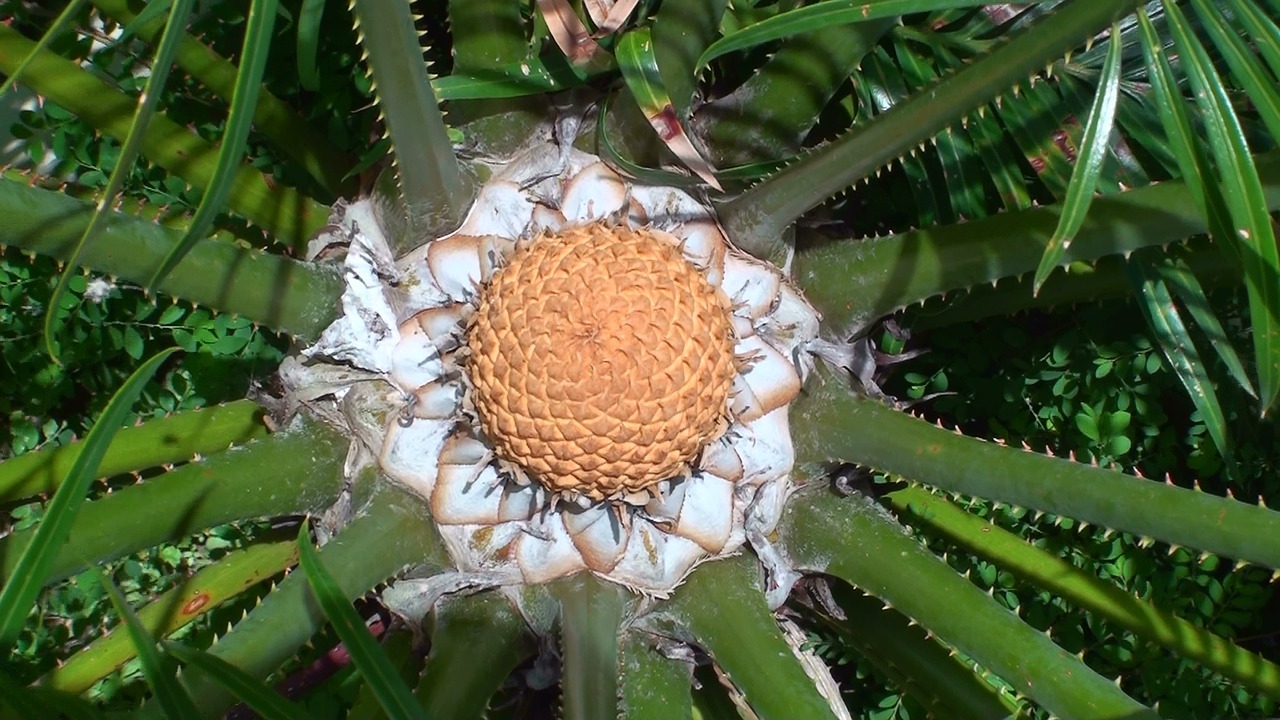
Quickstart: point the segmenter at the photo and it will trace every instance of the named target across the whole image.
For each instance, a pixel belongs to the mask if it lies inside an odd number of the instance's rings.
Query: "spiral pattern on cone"
[[[733,334],[727,299],[670,243],[648,231],[593,224],[539,237],[518,249],[482,288],[468,339],[473,400],[482,431],[500,457],[517,465],[553,492],[577,492],[597,500],[643,490],[683,472],[706,444],[724,432],[727,400],[736,372]]]

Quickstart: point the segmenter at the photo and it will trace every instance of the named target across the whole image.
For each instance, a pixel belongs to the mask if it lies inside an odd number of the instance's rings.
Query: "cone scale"
[[[734,374],[733,335],[726,299],[671,244],[650,232],[594,223],[538,238],[516,252],[483,288],[468,337],[473,398],[482,431],[499,457],[517,466],[552,492],[576,492],[596,500],[642,491],[685,472],[703,448],[727,426],[726,405]]]

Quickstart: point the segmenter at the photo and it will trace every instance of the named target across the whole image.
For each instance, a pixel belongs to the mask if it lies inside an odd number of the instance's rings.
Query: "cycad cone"
[[[686,471],[701,449],[722,433],[727,423],[727,401],[735,374],[734,341],[727,300],[672,244],[645,231],[594,223],[539,237],[516,252],[483,288],[468,339],[475,408],[483,431],[500,457],[515,465],[553,492],[581,494],[598,501],[644,490]]]
[[[460,228],[394,259],[386,229],[401,226],[377,197],[337,206],[326,230],[311,243],[312,256],[345,247],[343,314],[301,357],[287,360],[281,373],[299,401],[356,438],[347,468],[353,477],[372,458],[390,481],[423,500],[458,571],[411,592],[418,598],[457,590],[461,577],[472,586],[538,584],[586,571],[645,594],[666,598],[699,562],[735,553],[749,541],[776,577],[768,601],[780,605],[790,587],[785,559],[768,545],[787,498],[794,459],[787,407],[800,391],[819,317],[779,270],[740,252],[726,238],[711,209],[680,189],[630,183],[595,156],[541,139],[495,168]]]

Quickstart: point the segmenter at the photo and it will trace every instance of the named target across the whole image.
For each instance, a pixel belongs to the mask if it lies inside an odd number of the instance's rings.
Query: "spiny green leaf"
[[[437,604],[430,616],[431,649],[414,692],[431,716],[444,718],[480,716],[496,692],[515,668],[536,650],[525,620],[505,596],[495,593],[478,593],[473,595],[447,597]]]
[[[591,76],[564,62],[547,64],[540,57],[530,57],[512,66],[492,69],[479,69],[436,78],[432,84],[441,101],[512,98],[556,92],[581,85]]]
[[[73,274],[80,272],[79,264],[86,245],[93,238],[113,206],[125,181],[132,170],[141,145],[145,130],[153,115],[170,70],[189,15],[194,6],[194,0],[178,0],[172,4],[163,34],[152,64],[152,70],[139,101],[139,105],[106,186],[102,191],[95,211],[74,249],[48,302],[44,322],[44,338],[47,352],[56,362],[58,358],[57,335],[61,327],[60,317],[61,301]]]
[[[255,402],[244,400],[219,406],[185,412],[148,421],[138,426],[121,430],[101,460],[98,473],[106,477],[189,460],[193,455],[211,453],[265,434],[266,430],[260,419],[262,410]],[[42,493],[54,493],[84,448],[84,441],[79,441],[56,447],[45,448],[5,460],[0,466],[0,503],[10,503]]]
[[[325,194],[321,201],[356,192],[355,183],[343,183],[343,174],[352,162],[342,149],[331,143],[325,128],[310,124],[297,110],[264,87],[259,92],[253,120],[254,130],[303,168],[319,183]],[[239,72],[236,66],[192,35],[187,34],[180,43],[176,58],[179,67],[225,103],[232,101]],[[132,19],[138,17],[135,0],[90,0],[103,14],[133,25]],[[203,186],[216,165],[217,148],[201,149],[208,159],[206,172],[189,177],[186,165],[174,171]],[[135,26],[138,36],[153,45],[158,43],[163,27],[158,19]],[[238,196],[244,189],[238,189],[229,197],[228,203],[234,211],[240,212]],[[143,14],[159,4],[151,1],[142,8]],[[280,205],[290,207],[288,199],[280,198]],[[255,221],[266,226],[260,215]],[[241,168],[242,176],[247,169]]]
[[[981,671],[930,636],[925,629],[897,610],[885,606],[882,601],[838,583],[831,583],[832,597],[847,616],[842,620],[815,611],[803,612],[807,616],[813,615],[852,649],[860,653],[905,694],[921,702],[938,717],[946,717],[950,720],[986,720],[1005,717],[1014,711],[1010,698],[1001,694],[982,677]],[[876,622],[867,622],[868,617],[874,617]]]
[[[291,541],[259,542],[244,549],[235,551],[198,571],[178,586],[145,605],[136,614],[151,633],[160,636],[168,635],[244,592],[256,583],[264,581],[283,571],[296,562],[296,549]],[[81,693],[135,656],[136,651],[128,636],[117,629],[98,638],[43,676],[39,681],[41,686],[72,693]]]
[[[1159,716],[1125,694],[1125,692],[984,593],[924,547],[873,500],[859,493],[845,499],[812,484],[801,502],[791,502],[783,516],[780,533],[785,540],[787,555],[799,568],[827,573],[875,596],[926,627],[940,639],[996,673],[1058,717],[1136,720],[1159,720]]]
[[[422,564],[434,575],[452,566],[433,523],[422,521],[420,501],[388,484],[379,482],[371,499],[351,521],[318,552],[348,598],[356,597],[410,565]],[[258,677],[265,677],[290,659],[326,624],[322,610],[316,603],[305,572],[294,571],[211,648],[209,652]],[[184,682],[207,715],[221,716],[235,704],[234,697],[210,678],[197,671],[184,674]],[[283,469],[291,458],[313,454],[305,446],[293,448],[285,459],[274,461],[281,468],[271,471],[283,477],[301,477],[304,483],[335,475],[334,469],[341,466],[342,453],[321,452],[320,462],[309,468]],[[356,480],[356,493],[374,483],[375,471],[366,469]],[[138,720],[162,720],[152,702],[140,711]],[[328,507],[336,498],[336,492],[319,506]],[[289,514],[271,509],[262,515]],[[255,479],[263,473],[240,473]]]
[[[1038,179],[1055,198],[1064,197],[1073,167],[1067,150],[1075,150],[1061,141],[1060,131],[1066,132],[1069,139],[1078,125],[1063,126],[1064,111],[1077,118],[1087,113],[1088,103],[1082,105],[1079,115],[1063,107],[1063,94],[1059,84],[1044,82],[1022,89],[1017,102],[994,102],[994,112],[1008,132],[1008,138],[1013,140],[1035,172]]]
[[[0,84],[0,95],[5,95],[21,77],[28,64],[55,39],[59,36],[79,11],[85,0],[71,0],[36,44],[35,49],[24,58],[4,82]]]
[[[121,592],[114,582],[97,568],[91,572],[95,573],[126,628],[136,648],[138,659],[147,682],[160,704],[171,718],[195,718],[200,716],[191,698],[176,679],[176,669],[171,661],[161,654],[157,647],[155,639],[136,616]]]
[[[261,251],[223,240],[199,244],[162,285],[149,289],[219,308],[222,312],[238,314],[274,328],[285,330],[300,339],[318,337],[340,310],[341,278],[334,268]],[[94,213],[93,206],[66,194],[34,187],[29,182],[0,177],[0,244],[13,245],[61,259],[66,257]],[[105,242],[94,242],[85,248],[84,263],[116,279],[143,284],[179,239],[181,233],[144,218],[112,210],[100,231]]]
[[[757,716],[763,720],[822,719],[835,717],[831,705],[808,675],[781,631],[766,602],[761,587],[758,561],[753,557],[740,556],[699,566],[675,592],[661,614],[675,618],[682,631],[691,633],[746,696]]]
[[[137,102],[75,62],[47,50],[37,54],[26,74],[24,85],[104,133],[118,139],[126,137]],[[276,241],[296,249],[303,249],[308,238],[326,223],[330,210],[292,187],[273,187],[263,172],[243,165],[238,171],[229,206],[235,211],[268,231]],[[143,142],[143,153],[155,164],[199,186],[206,187],[217,166],[216,149],[193,131],[158,114],[147,129]],[[34,44],[14,29],[0,23],[0,71],[6,72],[33,51]],[[73,196],[64,196],[63,200],[74,200]]]
[[[158,369],[177,349],[171,348],[155,355],[134,372],[112,398],[86,438],[81,452],[63,484],[54,495],[32,540],[23,552],[13,573],[0,591],[0,650],[12,647],[39,592],[69,533],[96,473],[100,461],[143,388]]]
[[[804,244],[795,259],[793,275],[830,327],[861,328],[885,314],[937,295],[1015,277],[1033,271],[1057,222],[1057,207],[1038,207],[972,221],[874,239]],[[1090,206],[1089,219],[1067,253],[1068,260],[1094,263],[1108,255],[1123,254],[1144,247],[1165,244],[1205,232],[1206,224],[1191,198],[1186,183],[1170,181],[1099,198]],[[1280,210],[1280,154],[1265,154],[1257,159],[1265,178],[1268,198]],[[1231,274],[1219,252],[1199,245],[1197,264],[1215,272],[1219,277]],[[1054,274],[1046,288],[1062,279],[1062,290],[1098,289],[1089,275]],[[1011,286],[1008,307],[1026,307],[1031,295],[1021,286]],[[1128,288],[1123,272],[1116,270],[1112,287]],[[1087,293],[1068,295],[1068,303],[1092,300]],[[847,282],[853,276],[860,278],[857,284]]]
[[[791,426],[798,462],[851,461],[951,491],[1017,505],[1280,569],[1280,546],[1270,540],[1280,535],[1280,513],[1255,505],[1058,458],[964,436],[891,409],[876,400],[856,396],[837,379],[814,384],[793,405]]]
[[[83,506],[67,539],[54,552],[56,557],[46,576],[46,583],[64,579],[88,567],[163,543],[178,543],[196,531],[250,518],[300,514],[330,507],[341,490],[340,472],[332,471],[332,463],[339,462],[348,443],[319,423],[302,421],[288,429],[252,443],[234,452],[218,453],[202,461],[188,463],[135,484],[120,488]],[[21,552],[34,541],[36,530],[19,530],[0,538],[0,585],[14,577]],[[269,492],[263,492],[263,477],[273,477]]]
[[[216,656],[175,643],[165,641],[164,646],[166,651],[184,663],[198,668],[226,688],[265,720],[306,720],[312,715],[301,706],[287,700],[263,682]]]
[[[235,175],[244,154],[270,47],[272,32],[277,12],[278,0],[252,0],[248,14],[240,68],[214,173],[202,196],[201,201],[182,239],[152,276],[147,285],[157,285],[205,235],[223,209],[235,179]]]
[[[907,516],[914,526],[995,564],[1030,582],[1139,636],[1160,644],[1194,662],[1201,663],[1270,697],[1280,699],[1280,667],[1228,640],[1137,597],[1130,591],[1099,578],[1091,567],[1076,567],[1072,562],[979,518],[941,497],[918,487],[910,487],[888,493],[885,499],[898,513]]]
[[[838,139],[812,151],[749,190],[718,207],[721,222],[732,241],[743,250],[762,258],[785,252],[785,231],[803,214],[900,157],[945,128],[1002,94],[1094,33],[1129,13],[1141,0],[1114,0],[1104,3],[1076,0],[1058,5],[992,51],[885,113],[879,121],[855,126]]]
[[[387,3],[376,0],[354,0],[352,5],[365,39],[363,46],[378,103],[386,122],[387,132],[392,141],[399,198],[406,206],[404,211],[409,227],[393,236],[424,237],[453,230],[470,204],[472,196],[452,147],[422,53],[409,5],[401,2]]]
[[[561,650],[563,661],[563,711],[566,720],[591,720],[616,716],[618,711],[618,649],[625,603],[622,589],[615,584],[602,581],[586,572],[555,583],[551,592],[560,600]]]
[[[986,198],[976,151],[965,127],[947,129],[935,136],[934,143],[937,149],[936,157],[942,168],[942,176],[945,182],[942,190],[949,199],[952,212],[952,221],[959,217],[975,218],[985,216]],[[909,44],[903,43],[895,46],[896,58],[905,76],[915,88],[927,87],[937,80],[937,72],[932,61],[919,53]],[[939,192],[931,186],[930,191]]]
[[[365,623],[352,606],[337,583],[325,568],[311,543],[309,522],[301,525],[297,542],[301,565],[312,591],[326,616],[350,653],[353,662],[391,720],[424,720],[427,716],[370,633]]]
[[[1067,249],[1084,221],[1096,190],[1099,176],[1112,132],[1119,89],[1121,57],[1120,27],[1118,23],[1112,25],[1108,51],[1099,82],[1099,87],[1087,120],[1083,143],[1068,188],[1058,225],[1045,250],[1034,276],[1033,293],[1037,293],[1050,273],[1060,264]]]

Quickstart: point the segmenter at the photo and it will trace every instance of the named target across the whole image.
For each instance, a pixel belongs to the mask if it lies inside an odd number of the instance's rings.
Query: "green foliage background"
[[[922,401],[915,411],[968,433],[1135,468],[1148,475],[1221,493],[1228,486],[1220,459],[1132,305],[1113,301],[917,334],[909,345],[934,351],[899,367],[887,389],[904,401],[948,392]],[[187,351],[147,388],[137,414],[139,420],[240,397],[268,377],[287,349],[285,341],[240,318],[221,315],[88,276],[75,279],[63,303],[62,365],[43,353],[40,323],[59,270],[53,261],[7,249],[0,261],[0,368],[17,382],[0,383],[0,460],[80,436],[139,359],[174,343]],[[1232,569],[1229,563],[1180,549],[1150,554],[1132,536],[1085,528],[1051,517],[1031,518],[1022,509],[978,503],[976,513],[1157,604],[1271,658],[1280,657],[1276,641],[1280,628],[1269,572],[1258,568]],[[1174,717],[1257,718],[1275,709],[1188,662],[1163,653],[984,562],[957,553],[949,558],[955,568],[1104,674],[1121,677],[1125,690]],[[321,37],[321,89],[308,93],[297,84],[289,22],[278,27],[265,85],[309,116],[345,119],[324,129],[331,140],[365,165],[375,131],[368,84],[355,69],[357,52],[348,20],[330,16]],[[46,591],[10,663],[21,680],[34,677],[102,631],[110,623],[109,605],[96,584],[75,579]],[[114,166],[118,146],[50,102],[23,112],[7,132],[27,143],[29,162],[90,190],[103,185]],[[112,564],[111,574],[134,603],[168,589],[173,570],[193,571],[246,542],[262,526],[228,526]],[[1280,497],[1276,429],[1249,414],[1232,382],[1219,383],[1234,435],[1241,470],[1231,486],[1241,498]],[[812,627],[812,640],[825,656],[839,663],[849,703],[868,719],[922,717],[923,711],[899,694],[839,640]],[[181,225],[197,199],[183,180],[140,162],[125,191],[162,222]],[[138,43],[125,41],[102,46],[84,35],[59,42],[128,91],[139,87],[134,73],[146,57]],[[220,107],[197,85],[175,76],[165,94],[169,114],[213,140],[221,129]],[[244,19],[220,3],[193,31],[228,55],[234,55]],[[144,689],[132,664],[97,687],[95,694],[128,708]],[[266,142],[251,142],[253,164],[298,187],[311,182],[296,167],[273,156]],[[338,716],[351,694],[340,674],[311,699],[316,717]],[[222,609],[183,632],[192,645],[208,645],[216,628],[253,601],[251,596]],[[33,504],[7,509],[8,524],[22,529],[38,521],[42,508]],[[1239,322],[1243,300],[1232,292],[1216,296],[1220,316]],[[868,230],[891,226],[901,220],[887,213],[860,221]],[[4,1],[0,14],[21,20],[28,6]],[[246,231],[236,219],[224,218],[222,232],[233,237]],[[860,205],[857,193],[832,204],[833,211]],[[926,309],[907,312],[903,326],[929,314]]]
[[[82,437],[123,381],[145,357],[175,344],[186,352],[149,383],[133,413],[138,421],[246,397],[268,382],[288,348],[287,338],[254,325],[248,319],[218,313],[90,274],[75,277],[61,303],[60,363],[51,359],[43,349],[43,316],[62,268],[53,260],[6,247],[0,257],[0,374],[24,381],[0,383],[0,460]],[[292,53],[296,46],[287,22],[278,30],[265,85],[303,109],[306,117],[344,118],[345,124],[328,124],[326,132],[336,147],[366,149],[373,117],[367,81],[355,69],[356,50],[350,26],[339,17],[326,24],[319,59],[324,86],[310,94],[299,87]],[[15,166],[43,168],[50,177],[70,182],[73,193],[86,195],[105,185],[118,157],[119,144],[50,101],[13,113],[13,121],[0,131],[22,141],[26,155]],[[102,588],[87,572],[45,591],[6,667],[23,680],[34,679],[118,622]],[[108,573],[135,606],[175,586],[177,581],[268,532],[265,522],[225,526],[109,564]],[[171,226],[183,226],[200,196],[180,178],[140,159],[125,185],[126,203]],[[121,89],[138,92],[146,76],[137,73],[149,63],[149,47],[133,39],[104,44],[87,35],[67,34],[54,45],[111,78]],[[218,140],[226,117],[219,101],[189,77],[172,75],[162,101],[173,119],[186,122],[208,140]],[[218,4],[191,28],[219,51],[234,57],[243,33],[244,17],[228,4]],[[193,646],[209,647],[217,632],[254,605],[264,587],[203,616],[173,636]],[[149,692],[134,660],[93,688],[89,696],[119,708],[133,707]],[[268,143],[251,136],[251,164],[296,185],[314,181],[277,155]],[[4,529],[32,528],[42,516],[41,503],[4,508]],[[224,216],[218,224],[223,239],[247,241],[244,221]],[[7,0],[0,2],[0,16],[21,21],[40,9]],[[333,698],[323,697],[312,706],[317,717],[336,717],[340,684],[334,684]],[[95,495],[136,480],[126,476],[94,490]],[[79,20],[86,25],[91,17],[86,9]]]

